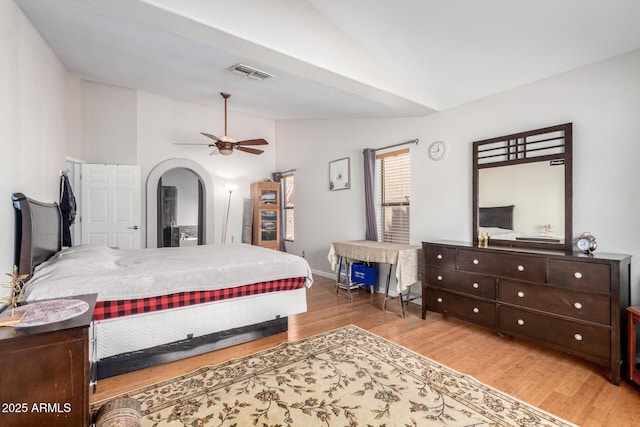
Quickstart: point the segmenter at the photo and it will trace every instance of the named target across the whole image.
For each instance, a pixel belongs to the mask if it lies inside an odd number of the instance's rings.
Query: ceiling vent
[[[252,78],[258,80],[263,80],[268,78],[275,77],[274,75],[268,73],[254,68],[243,64],[236,64],[229,68],[229,70],[240,74],[246,77]]]

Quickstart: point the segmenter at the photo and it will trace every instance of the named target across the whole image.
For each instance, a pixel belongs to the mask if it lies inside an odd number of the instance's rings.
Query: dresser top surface
[[[500,246],[479,247],[478,245],[471,242],[467,242],[444,240],[438,240],[436,241],[426,241],[421,243],[425,244],[429,244],[452,247],[474,249],[496,253],[508,253],[534,255],[572,258],[584,260],[592,260],[596,262],[623,261],[630,260],[631,255],[623,254],[599,253],[600,252],[585,253],[573,251],[538,249],[532,249],[516,247]]]

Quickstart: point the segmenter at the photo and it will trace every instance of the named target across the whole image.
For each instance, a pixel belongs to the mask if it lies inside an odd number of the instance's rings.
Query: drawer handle
[[[479,260],[477,259],[473,259],[472,263],[475,265],[478,265],[479,264]]]
[[[438,297],[436,301],[439,303],[442,303],[443,301],[444,300],[440,297]]]
[[[479,309],[476,307],[474,307],[473,310],[473,312],[477,314],[478,312],[479,314]]]
[[[525,270],[525,267],[522,265],[518,265],[517,269],[521,272]]]
[[[523,326],[525,323],[526,322],[522,319],[518,319],[517,321],[518,325]]]
[[[579,310],[582,309],[583,305],[579,302],[576,302],[573,304],[575,308]]]
[[[525,293],[521,291],[518,291],[517,294],[518,297],[523,298],[525,295]]]
[[[574,276],[577,279],[581,279],[582,277],[582,273],[578,272],[576,272],[575,271]]]
[[[437,278],[438,281],[442,281],[443,279],[444,278],[440,275],[438,275]]]
[[[439,254],[435,257],[439,260],[443,259],[443,258],[442,254]]]
[[[476,282],[475,281],[472,285],[472,286],[474,289],[478,289],[479,288],[479,284]]]
[[[582,335],[578,333],[577,332],[574,336],[575,340],[580,341],[584,340],[583,339]]]

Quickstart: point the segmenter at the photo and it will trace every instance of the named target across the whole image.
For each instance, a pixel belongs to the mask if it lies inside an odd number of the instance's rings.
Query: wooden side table
[[[0,387],[1,421],[2,426],[18,427],[27,425],[50,426],[88,426],[90,421],[89,402],[89,341],[88,330],[92,317],[97,294],[70,297],[85,301],[89,306],[88,310],[78,316],[58,322],[23,328],[4,327],[0,328],[0,371],[2,375],[2,387]]]
[[[640,307],[636,306],[634,307],[627,307],[628,321],[628,352],[629,374],[630,380],[640,385],[640,374],[636,367],[636,328],[640,320]]]

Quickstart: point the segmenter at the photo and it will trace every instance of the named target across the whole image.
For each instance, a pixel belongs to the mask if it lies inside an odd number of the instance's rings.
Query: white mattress
[[[180,292],[221,289],[288,278],[305,277],[307,287],[312,285],[312,272],[306,260],[294,255],[250,245],[232,244],[155,249],[119,250],[93,245],[83,245],[62,250],[36,268],[33,276],[26,284],[24,290],[27,301],[97,293],[97,301],[115,301],[164,295]],[[92,322],[91,332],[94,342],[90,349],[91,361],[96,361],[114,355],[141,350],[164,344],[239,327],[246,326],[306,311],[306,288],[296,290],[268,293],[97,321]]]
[[[311,268],[303,258],[282,252],[250,245],[238,243],[232,244],[152,249],[120,250],[94,245],[82,245],[62,250],[36,268],[32,277],[25,285],[24,292],[27,301],[64,297],[83,294],[98,293],[98,301],[111,301],[149,297],[181,292],[222,289],[266,281],[297,277],[306,277],[306,285],[310,286],[312,282]]]
[[[278,316],[283,317],[307,311],[305,287],[290,291],[268,293],[168,310],[93,322],[91,335],[96,341],[96,350],[92,345],[90,352],[91,361],[96,361],[110,356],[144,349],[185,339],[191,334],[195,337],[275,319]]]

